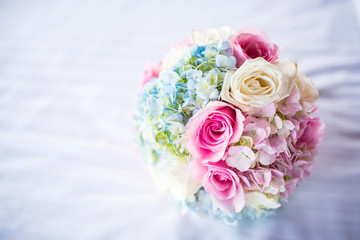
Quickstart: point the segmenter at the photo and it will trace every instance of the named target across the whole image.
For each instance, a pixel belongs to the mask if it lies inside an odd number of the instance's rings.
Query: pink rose
[[[190,162],[190,170],[192,175],[194,179],[202,183],[206,192],[210,194],[221,209],[230,213],[234,211],[238,213],[244,208],[245,204],[244,191],[244,187],[250,187],[250,183],[245,176],[237,175],[234,170],[228,167],[224,161],[219,161],[215,163],[209,162],[202,164],[200,161],[194,160]]]
[[[236,58],[237,62],[236,66],[239,67],[248,59],[254,59],[258,57],[263,57],[267,62],[273,63],[277,60],[278,56],[277,57],[279,47],[271,41],[265,33],[257,29],[251,28],[246,28],[241,30],[240,30],[238,34],[233,37],[232,40],[234,47],[234,57]]]
[[[146,64],[142,74],[142,87],[152,79],[154,78],[158,78],[161,70],[162,68],[162,62],[160,62],[157,67],[154,66],[149,63]]]
[[[223,156],[229,144],[239,141],[241,135],[243,130],[243,125],[244,117],[239,109],[237,109],[231,105],[224,102],[214,101],[209,103],[206,107],[200,110],[191,118],[187,124],[186,134],[187,148],[195,160],[196,159],[203,161],[219,161]]]

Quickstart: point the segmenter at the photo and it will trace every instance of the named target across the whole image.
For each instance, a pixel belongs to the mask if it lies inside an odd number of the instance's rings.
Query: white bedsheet
[[[88,0],[40,1],[2,0],[0,4],[0,239],[40,240],[91,239],[329,239],[360,239],[360,1],[352,1],[259,1],[182,1]],[[242,223],[236,227],[224,225],[221,221],[205,220],[194,222],[181,215],[168,198],[157,192],[133,143],[131,114],[140,82],[140,72],[148,59],[155,65],[171,46],[189,35],[192,28],[217,27],[228,23],[236,28],[252,26],[261,28],[281,47],[281,57],[295,59],[301,70],[312,77],[320,92],[318,116],[326,123],[326,133],[310,178],[306,179],[297,189],[287,205],[270,218]]]

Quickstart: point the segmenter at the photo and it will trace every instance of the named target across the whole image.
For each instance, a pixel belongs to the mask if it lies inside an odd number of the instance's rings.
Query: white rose
[[[234,105],[239,107],[242,111],[249,111],[250,107],[263,107],[270,103],[280,101],[289,95],[294,85],[297,72],[297,64],[289,60],[283,60],[276,63],[272,64],[259,57],[260,58],[246,60],[244,64],[240,68],[235,71],[230,71],[226,73],[221,93],[220,94],[221,99]]]
[[[250,208],[256,209],[258,208],[275,209],[280,207],[281,205],[278,201],[278,196],[273,197],[271,198],[260,192],[256,191],[252,192],[249,192],[245,193],[245,198],[246,206]]]
[[[166,69],[174,65],[182,58],[184,58],[190,55],[189,50],[188,52],[188,47],[187,45],[184,45],[180,46],[172,47],[172,48],[165,56],[162,61],[162,68],[165,69]]]
[[[310,102],[315,102],[317,99],[319,94],[317,89],[316,87],[310,78],[306,76],[301,72],[299,71],[297,74],[296,81],[296,85],[300,92],[304,100]]]
[[[191,39],[194,44],[201,46],[201,45],[216,44],[220,41],[224,41],[228,40],[230,36],[234,35],[236,32],[234,29],[229,26],[224,26],[217,29],[213,28],[210,28],[203,31],[195,30],[192,31],[191,35]]]
[[[173,161],[175,162],[167,161],[163,161],[155,168],[151,168],[151,173],[153,177],[158,188],[164,193],[169,191],[175,198],[181,201],[186,199],[190,197],[198,191],[201,187],[201,183],[194,181],[190,175],[189,164],[185,162],[179,161]]]

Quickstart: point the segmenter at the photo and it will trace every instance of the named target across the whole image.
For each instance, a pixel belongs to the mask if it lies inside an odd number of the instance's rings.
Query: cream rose
[[[158,164],[156,168],[151,168],[151,174],[154,180],[156,185],[161,192],[170,192],[176,199],[180,200],[184,200],[190,197],[198,191],[202,184],[196,181],[190,176],[189,163],[177,160],[178,161],[164,161],[160,164]]]
[[[315,102],[317,99],[319,94],[317,89],[316,87],[310,78],[306,76],[301,72],[299,71],[297,74],[296,81],[296,85],[300,92],[304,100],[310,102]]]
[[[201,31],[197,30],[193,30],[191,34],[191,39],[194,44],[201,46],[201,45],[216,44],[220,41],[224,41],[228,40],[230,36],[234,35],[236,32],[234,29],[229,26],[224,26],[217,29],[213,28],[211,28]]]
[[[246,206],[250,208],[256,209],[260,208],[275,209],[280,207],[281,205],[278,201],[278,197],[276,194],[275,196],[271,198],[260,192],[256,191],[254,192],[249,192],[245,193],[245,198]]]
[[[246,60],[245,62],[240,68],[235,71],[230,71],[226,73],[221,93],[220,94],[221,99],[234,105],[245,111],[249,111],[251,107],[263,107],[270,103],[279,101],[287,97],[290,93],[294,85],[297,72],[297,64],[289,60],[285,60],[272,64],[261,58],[260,58]]]

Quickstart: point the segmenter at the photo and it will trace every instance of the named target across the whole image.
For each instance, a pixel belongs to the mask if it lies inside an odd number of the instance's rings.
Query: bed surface
[[[169,1],[96,0],[82,1],[5,1],[0,1],[0,239],[42,240],[89,239],[300,239],[360,239],[360,1],[282,1]],[[301,70],[312,78],[320,92],[318,116],[326,123],[326,132],[310,177],[305,179],[290,198],[289,203],[274,216],[256,221],[246,221],[235,227],[213,220],[192,221],[181,215],[175,206],[155,189],[145,164],[137,153],[133,141],[131,116],[140,83],[141,71],[147,60],[154,64],[176,43],[188,36],[191,30],[222,26],[228,24],[238,29],[242,27],[258,27],[267,33],[273,41],[281,46],[280,57],[296,60]]]

